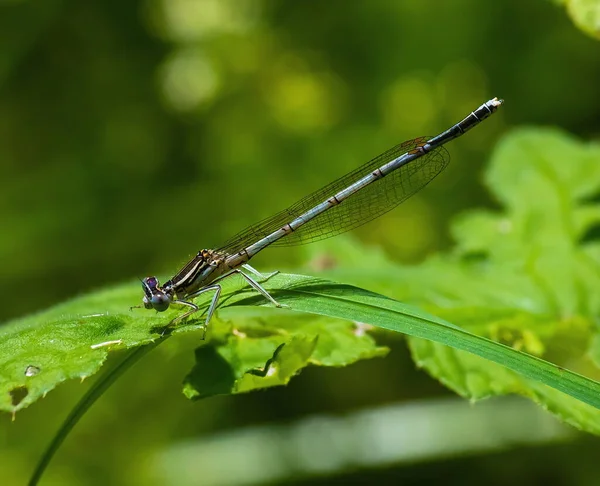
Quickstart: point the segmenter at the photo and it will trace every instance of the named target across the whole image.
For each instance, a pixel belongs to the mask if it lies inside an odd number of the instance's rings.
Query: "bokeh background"
[[[245,226],[267,216],[403,140],[440,132],[494,95],[507,102],[491,120],[451,145],[452,164],[429,188],[397,210],[339,240],[343,244],[386,253],[391,260],[410,264],[451,246],[447,223],[465,208],[494,205],[479,180],[496,141],[516,125],[558,126],[588,140],[600,134],[600,44],[577,29],[559,6],[543,0],[488,2],[469,0],[279,2],[270,0],[0,1],[0,322],[34,312],[76,295],[150,274],[171,274],[196,250],[217,245]],[[338,370],[308,369],[285,388],[244,396],[223,397],[191,404],[180,394],[180,381],[193,361],[194,338],[189,335],[149,355],[97,403],[65,443],[48,472],[46,484],[318,484],[334,482],[425,484],[442,481],[448,484],[598,484],[597,440],[579,437],[520,400],[509,400],[505,406],[483,405],[478,423],[446,389],[416,370],[400,338],[380,336],[393,352],[387,357]],[[16,417],[0,417],[0,474],[3,484],[23,484],[53,433],[87,385],[68,383]],[[315,272],[331,256],[331,245],[267,250],[253,261],[256,268]],[[409,444],[378,455],[355,425],[375,418],[388,420],[391,435]],[[441,414],[456,427],[432,426]],[[421,455],[408,445],[427,442]],[[370,452],[374,458],[364,462],[355,456]],[[428,426],[442,435],[423,437]],[[341,444],[357,444],[352,455]],[[288,446],[285,461],[275,453]]]

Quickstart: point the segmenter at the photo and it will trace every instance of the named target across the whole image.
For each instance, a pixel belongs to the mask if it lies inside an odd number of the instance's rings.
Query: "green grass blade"
[[[285,275],[276,280],[280,290],[271,290],[278,301],[290,305],[294,310],[367,323],[381,328],[406,334],[412,336],[426,339],[469,352],[506,367],[522,375],[554,388],[596,408],[600,408],[600,383],[533,356],[504,345],[473,334],[425,312],[372,292],[348,285],[296,275]],[[261,303],[261,299],[253,296],[236,301],[237,305],[249,305]]]
[[[128,352],[124,359],[116,366],[104,372],[102,376],[98,379],[72,410],[59,429],[40,459],[29,481],[29,486],[33,486],[37,485],[48,465],[55,454],[72,429],[89,409],[118,378],[134,364],[142,358],[147,353],[164,341],[158,341],[149,345],[134,349]]]

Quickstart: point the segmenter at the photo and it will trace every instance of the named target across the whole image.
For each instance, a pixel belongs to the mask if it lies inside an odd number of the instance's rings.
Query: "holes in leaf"
[[[20,387],[13,388],[9,393],[11,397],[11,402],[14,407],[18,406],[28,394],[28,391],[27,387],[23,386],[18,386]]]

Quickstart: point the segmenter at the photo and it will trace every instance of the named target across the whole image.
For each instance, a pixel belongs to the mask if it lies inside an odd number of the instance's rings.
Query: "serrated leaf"
[[[184,393],[189,398],[203,398],[217,394],[248,392],[255,389],[286,384],[296,374],[308,365],[331,366],[346,366],[359,360],[385,356],[387,348],[377,346],[372,337],[367,334],[364,326],[352,322],[318,316],[311,316],[288,312],[270,312],[266,309],[248,311],[245,307],[242,311],[234,312],[229,321],[216,323],[216,327],[227,328],[228,332],[219,334],[220,339],[211,339],[211,345],[196,349],[196,364],[184,382]],[[207,373],[208,369],[216,372]]]
[[[595,407],[600,408],[600,384],[508,347],[474,335],[421,311],[391,299],[351,286],[313,278],[294,275],[278,275],[266,283],[265,287],[281,302],[299,311],[353,320],[427,339],[468,351],[499,363],[524,375],[556,388]],[[157,329],[171,317],[147,313],[148,317],[134,317],[126,312],[116,317],[122,321],[130,319],[131,328],[116,329],[100,316],[89,318],[101,320],[101,324],[95,325],[93,333],[87,334],[75,326],[71,330],[79,330],[89,343],[96,338],[114,338],[118,336],[126,343],[131,343],[135,339],[139,344],[157,338]],[[3,409],[11,411],[21,408],[40,396],[30,392],[16,407],[10,400],[10,391],[25,383],[30,390],[36,391],[43,387],[30,385],[36,377],[47,388],[57,385],[58,381],[51,381],[43,371],[32,377],[24,377],[23,371],[30,361],[24,361],[23,356],[17,355],[10,358],[14,363],[23,360],[14,375],[6,374],[2,365],[3,378],[0,388]],[[225,295],[224,306],[253,305],[264,305],[264,300],[250,291],[232,292]],[[5,344],[7,340],[23,338],[19,333],[30,330],[30,326],[22,324],[13,326],[6,326],[3,330],[1,343]],[[84,298],[73,301],[73,308],[87,307]],[[78,353],[83,352],[82,344],[78,343],[67,352]],[[59,366],[67,366],[75,373],[79,370],[69,362],[61,362]],[[28,354],[34,351],[37,344],[35,340],[29,343]],[[267,329],[273,335],[280,333],[279,328]],[[227,317],[228,306],[220,311],[223,317]],[[132,290],[128,288],[121,288],[121,296]],[[252,332],[253,326],[235,332]],[[69,327],[73,317],[69,317],[63,324]],[[97,302],[97,295],[88,298],[88,302]],[[87,352],[107,351],[101,348]],[[190,329],[181,327],[179,333]],[[8,355],[2,354],[2,359],[7,360]],[[54,322],[53,330],[59,324]],[[102,325],[107,326],[101,333]],[[44,325],[37,329],[42,332]],[[197,327],[189,326],[193,331]]]
[[[125,285],[78,298],[42,313],[4,325],[0,330],[0,410],[15,412],[26,407],[67,379],[83,379],[97,372],[110,352],[146,345],[161,339],[165,324],[182,311],[176,309],[160,314],[142,309],[127,310],[131,304],[139,301],[140,293],[137,285]],[[350,322],[341,322],[324,318],[311,319],[292,312],[281,311],[266,318],[264,310],[248,309],[241,313],[232,307],[247,293],[235,294],[240,288],[239,282],[226,282],[222,300],[222,317],[235,316],[236,332],[231,322],[215,320],[212,324],[208,336],[210,345],[218,346],[221,353],[233,362],[237,379],[250,369],[263,366],[282,342],[288,341],[295,335],[308,332],[313,337],[321,334],[323,343],[310,363],[327,366],[342,366],[358,360],[384,355],[387,350],[377,346],[372,338],[363,332],[356,334],[357,326]],[[171,333],[176,334],[201,329],[202,318],[190,325],[182,326]],[[223,386],[223,380],[215,377],[218,367],[216,362],[210,368],[212,375],[206,379],[215,381],[215,387]],[[273,279],[276,288],[278,281],[289,282],[282,275]],[[344,348],[335,345],[336,340],[350,345]]]
[[[265,306],[262,296],[227,283],[218,316],[197,356],[205,375],[192,372],[185,389],[190,397],[226,393],[283,383],[308,363],[337,366],[384,353],[364,332],[363,322],[469,352],[503,366],[503,370],[488,362],[437,346],[410,341],[416,361],[449,386],[467,397],[478,398],[501,393],[518,393],[529,396],[574,425],[598,433],[599,383],[533,356],[544,356],[593,376],[599,371],[589,356],[597,356],[595,317],[600,309],[600,301],[595,289],[600,288],[600,244],[586,237],[600,213],[593,197],[600,191],[599,152],[596,146],[585,146],[557,131],[525,130],[506,138],[496,153],[487,179],[496,197],[507,206],[504,212],[477,211],[465,216],[453,228],[459,244],[451,254],[438,256],[417,267],[393,267],[379,254],[377,269],[371,260],[361,270],[361,278],[366,282],[370,267],[374,284],[464,326],[460,328],[428,313],[366,290],[325,280],[293,275],[278,275],[264,284],[276,299],[297,311],[353,321],[340,324],[303,318],[287,310],[265,312],[243,306]],[[144,310],[125,311],[139,296],[134,286],[123,286],[74,300],[44,313],[4,326],[0,333],[0,408],[13,412],[28,405],[65,379],[87,376],[103,363],[108,351],[144,345],[160,338],[165,324],[178,313],[177,309],[158,315]],[[575,405],[563,396],[547,389],[545,384],[585,403]],[[200,329],[197,324],[178,327],[173,334]],[[273,362],[278,368],[272,380],[267,379]],[[307,353],[312,342],[317,346]],[[484,335],[505,343],[496,343]]]
[[[308,364],[310,358],[317,344],[318,337],[294,336],[290,341],[279,346],[274,353],[272,358],[267,361],[262,369],[251,370],[247,371],[236,384],[235,392],[239,393],[251,391],[258,389],[287,384],[292,377]]]
[[[413,303],[472,332],[596,378],[600,377],[598,317],[600,310],[600,253],[594,231],[599,222],[600,166],[600,147],[594,144],[585,144],[557,130],[521,129],[504,138],[494,153],[486,178],[490,190],[503,205],[503,210],[469,211],[455,222],[452,230],[458,244],[450,254],[437,256],[416,267],[399,267],[390,262],[385,269],[373,269],[369,279],[363,270],[360,275],[361,282],[402,300]],[[500,394],[516,393],[529,397],[576,427],[596,433],[600,431],[596,412],[563,396],[557,395],[518,374],[472,356],[410,337],[409,341],[415,361],[446,385],[464,396],[474,399]],[[335,276],[350,282],[353,278],[347,271]]]
[[[286,287],[284,295],[288,298],[287,302],[297,310],[341,317],[344,310],[351,308],[354,319],[388,329],[419,337],[467,351],[502,365],[520,374],[559,389],[597,408],[600,403],[600,398],[596,397],[600,384],[528,355],[511,348],[474,335],[445,321],[401,303],[366,291],[341,284],[311,279],[303,281],[291,282]],[[587,406],[590,414],[600,418],[600,413]],[[302,299],[308,294],[312,295],[312,299]],[[257,298],[251,297],[245,304]],[[542,321],[542,316],[535,316]],[[589,430],[596,430],[590,426]],[[296,293],[300,294],[294,299]]]

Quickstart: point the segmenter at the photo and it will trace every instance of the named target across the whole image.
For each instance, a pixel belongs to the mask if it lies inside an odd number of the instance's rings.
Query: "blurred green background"
[[[197,250],[218,245],[240,229],[284,207],[403,140],[440,132],[495,95],[507,102],[491,120],[449,146],[453,163],[429,188],[397,210],[354,232],[355,244],[378,246],[397,262],[417,262],[433,252],[449,248],[448,221],[465,208],[495,205],[478,181],[495,142],[511,127],[526,124],[558,126],[589,140],[600,134],[600,44],[574,28],[562,9],[548,1],[374,1],[148,0],[140,2],[10,1],[0,1],[0,241],[2,321],[33,312],[86,291],[152,274],[170,275]],[[268,450],[245,469],[244,454],[223,452],[209,461],[215,469],[193,470],[193,459],[175,467],[167,460],[182,443],[202,446],[207,437],[235,439],[242,430],[252,453],[273,440],[246,426],[279,424],[278,437],[286,439],[312,414],[351,417],[360,410],[424,399],[433,402],[450,393],[416,370],[399,338],[381,337],[394,350],[386,359],[366,362],[341,370],[310,369],[286,387],[246,396],[222,397],[192,404],[181,396],[179,380],[194,361],[192,335],[163,347],[140,363],[97,404],[68,439],[48,472],[47,484],[227,484],[362,482],[421,484],[442,480],[449,484],[600,484],[593,453],[599,441],[574,438],[559,427],[535,447],[481,432],[465,413],[446,450],[417,457],[398,455],[365,463],[342,460],[322,469],[304,461],[301,449],[288,453],[286,471],[268,475],[282,464]],[[0,475],[4,484],[23,484],[49,438],[85,388],[70,382],[19,415],[13,424],[7,416],[0,417]],[[262,270],[310,269],[320,246],[271,250],[258,256],[252,265]],[[460,450],[460,435],[479,432],[484,439],[500,445]],[[389,428],[411,443],[420,431]],[[535,412],[518,400],[513,417]],[[344,442],[361,439],[346,432]]]

